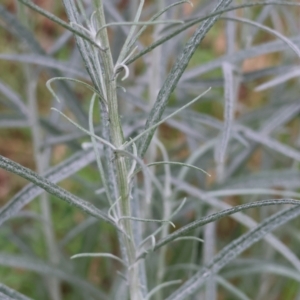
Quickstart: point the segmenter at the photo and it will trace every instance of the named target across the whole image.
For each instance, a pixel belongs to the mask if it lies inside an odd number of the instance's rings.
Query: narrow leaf
[[[113,224],[113,222],[102,212],[92,204],[81,199],[60,187],[56,185],[47,179],[41,176],[27,168],[24,167],[19,164],[8,159],[0,155],[0,167],[8,171],[18,175],[28,180],[37,185],[49,193],[66,202],[79,208],[88,214],[97,218],[102,219],[108,222]],[[4,214],[4,220],[10,213],[10,202],[1,209],[1,214]],[[19,206],[19,203],[15,203],[15,205]],[[3,219],[1,217],[0,221]]]
[[[99,47],[98,44],[93,41],[90,37],[75,29],[70,25],[64,21],[47,11],[34,4],[34,3],[28,0],[18,0],[18,1],[34,10],[44,16],[56,23],[60,25],[66,29],[72,32],[77,35],[86,40],[98,48]]]
[[[216,221],[226,216],[228,216],[244,210],[257,207],[273,205],[283,205],[285,204],[300,205],[300,200],[282,199],[277,200],[264,200],[241,205],[219,212],[213,214],[195,221],[177,230],[173,233],[169,235],[165,238],[157,242],[154,248],[154,251],[170,242],[171,241],[185,235],[194,229],[198,227],[203,226],[208,223]]]
[[[93,295],[97,299],[108,299],[105,293],[79,277],[65,270],[52,265],[46,263],[35,258],[34,259],[30,257],[0,253],[0,265],[5,266],[16,268],[20,268],[33,271],[43,275],[51,275],[66,281],[82,289],[89,294]]]
[[[191,58],[199,45],[207,33],[217,20],[219,19],[220,15],[218,15],[208,19],[204,21],[189,40],[180,54],[177,59],[162,87],[159,93],[146,124],[145,129],[146,130],[151,127],[155,124],[159,122],[167,105],[169,99],[171,94],[174,90],[179,80],[187,66]],[[147,133],[140,143],[139,148],[139,154],[143,157],[149,145],[155,131],[154,129]],[[233,0],[220,0],[218,4],[212,12],[216,12],[222,9],[227,7]]]
[[[279,212],[268,218],[256,227],[232,242],[221,250],[207,266],[203,267],[182,286],[167,298],[166,300],[181,300],[186,299],[187,296],[191,295],[200,288],[209,276],[216,274],[226,265],[247,249],[260,240],[266,235],[280,226],[299,216],[300,214],[300,206],[289,208]]]
[[[90,79],[88,75],[80,70],[81,69],[76,69],[72,67],[70,67],[70,64],[60,61],[57,60],[51,57],[45,55],[29,54],[18,54],[2,53],[4,54],[0,54],[0,59],[31,64],[34,64],[66,72],[71,75],[79,77],[88,80]]]
[[[1,293],[6,296],[11,297],[8,299],[21,300],[32,300],[32,299],[25,296],[26,295],[21,294],[18,292],[1,283],[0,284],[0,293]]]
[[[225,61],[222,65],[224,81],[224,99],[225,97],[224,106],[224,126],[220,138],[220,142],[216,146],[215,156],[215,160],[217,165],[217,173],[218,181],[221,182],[223,181],[225,174],[225,162],[228,145],[232,129],[232,124],[234,121],[234,115],[236,96],[236,79],[234,75],[235,70],[233,65]]]
[[[26,106],[20,96],[21,95],[19,95],[9,87],[1,81],[0,82],[0,93],[2,94],[10,100],[18,109],[24,116],[27,116],[28,112],[28,110]],[[1,58],[1,54],[0,56]]]

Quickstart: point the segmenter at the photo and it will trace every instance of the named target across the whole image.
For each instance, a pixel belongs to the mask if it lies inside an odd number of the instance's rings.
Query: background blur
[[[13,93],[28,105],[28,73],[38,77],[37,88],[40,144],[49,150],[49,166],[55,165],[67,158],[89,140],[70,124],[56,116],[50,108],[57,104],[45,85],[47,80],[53,77],[46,66],[19,61],[17,57],[4,56],[8,54],[28,53],[27,48],[10,31],[6,22],[0,16],[0,154],[33,170],[38,170],[35,154],[32,129],[17,112],[16,105],[8,100]],[[270,53],[245,56],[237,64],[242,77],[237,89],[235,119],[259,132],[266,121],[272,118],[276,121],[276,114],[299,101],[299,74],[287,81],[283,81],[263,91],[254,91],[255,87],[274,78],[299,69],[299,58],[290,50],[275,52],[271,49]],[[187,80],[182,80],[170,101],[170,109],[177,106],[194,97],[210,85],[213,89],[211,93],[193,107],[194,112],[211,117],[204,126],[198,123],[200,115],[186,122],[190,129],[188,135],[169,124],[160,125],[159,137],[169,151],[171,160],[184,161],[198,146],[212,137],[217,137],[220,130],[209,126],[210,122],[223,121],[224,82],[222,68],[218,67]],[[91,223],[86,231],[73,237],[67,233],[88,218],[78,210],[50,196],[54,230],[59,249],[65,257],[89,250],[120,254],[115,231],[107,224]],[[277,38],[258,28],[239,23],[235,24],[234,35],[229,37],[228,21],[220,20],[208,33],[189,65],[188,71],[228,55],[238,56],[243,50],[273,41]],[[251,176],[243,183],[248,184],[254,174],[267,172],[261,181],[255,177],[251,188],[257,188],[275,170],[283,171],[268,187],[280,190],[299,191],[300,178],[298,161],[260,145],[253,148],[244,162],[227,177],[225,182],[238,183],[236,178]],[[26,213],[9,220],[0,228],[0,266],[5,259],[5,254],[22,254],[47,261],[47,251],[40,222],[37,216],[40,210],[38,201],[34,200],[24,209]],[[253,8],[236,10],[235,16],[249,18],[277,30],[287,36],[299,36],[300,22],[300,11],[298,7],[258,6]],[[244,279],[235,277],[230,281],[235,285],[244,288],[252,300],[269,295],[267,300],[284,299],[300,299],[299,278],[282,277],[275,272],[266,279],[268,284],[257,294],[252,292],[267,275],[251,276]],[[0,267],[0,282],[5,284],[35,299],[48,299],[43,276],[25,265],[12,264]],[[21,13],[17,8],[16,1],[2,0],[1,4],[13,15],[28,14],[28,26],[44,51],[49,54],[65,30],[39,14],[26,9]],[[101,258],[77,260],[74,273],[79,274],[93,284],[107,290],[111,287],[114,270],[118,264]],[[92,164],[62,182],[61,186],[79,196],[94,203],[100,200],[94,192],[101,187],[96,166]],[[145,60],[140,59],[130,66],[130,76],[123,85],[134,92],[141,104],[148,105],[149,97],[147,90],[147,69],[151,63],[151,56],[147,55]],[[300,152],[300,122],[298,105],[289,119],[271,134],[274,139]],[[216,223],[216,251],[247,230],[233,219],[226,218]],[[28,183],[22,178],[0,169],[0,208]],[[54,52],[53,58],[85,73],[73,38],[69,38],[61,48]],[[202,189],[210,190],[218,186],[214,154],[210,152],[199,166],[212,174],[212,178],[191,176],[190,182],[195,185],[200,180]],[[216,1],[194,0],[195,9],[186,4],[172,11],[172,19],[190,18],[196,15],[204,15]],[[300,232],[298,220],[275,233],[299,257]],[[262,242],[245,253],[246,257],[283,262],[281,257]],[[192,34],[195,26],[179,36],[176,48],[166,47],[163,78],[188,37]],[[79,85],[71,83],[76,103],[86,115],[88,109],[90,93]],[[38,0],[33,2],[67,21],[62,2],[53,0]],[[127,0],[115,0],[110,2],[125,19],[130,20],[133,15],[132,8],[137,3]],[[142,110],[134,109],[130,101],[120,96],[120,107],[124,120],[139,118]],[[270,199],[268,195],[258,195],[246,196],[235,195],[222,198],[225,203],[236,205],[248,200]],[[111,45],[116,55],[123,37],[119,28],[110,28]],[[61,289],[65,299],[76,299],[72,284],[62,280]],[[184,224],[196,217],[195,212],[187,210],[182,214],[177,226]],[[148,46],[153,40],[153,27],[141,36],[140,43]],[[145,4],[144,20],[155,12],[154,1],[147,0]],[[257,222],[272,212],[272,207],[266,210],[249,213]],[[234,299],[221,288],[217,299]],[[231,149],[228,165],[233,162],[237,152]],[[76,118],[73,112],[67,109],[68,103],[63,110],[71,117]],[[198,245],[197,254],[200,260],[203,249]],[[170,249],[170,263],[176,260]],[[63,69],[62,73],[70,77],[74,76]],[[164,169],[157,168],[158,177]],[[140,127],[145,120],[141,114]],[[95,114],[95,123],[100,120]],[[197,132],[192,139],[192,130]],[[70,133],[71,138],[63,139]],[[108,13],[108,20],[113,18]]]

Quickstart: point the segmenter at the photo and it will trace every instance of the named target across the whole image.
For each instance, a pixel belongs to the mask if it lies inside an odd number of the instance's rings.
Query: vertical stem
[[[149,100],[150,108],[154,105],[159,91],[162,80],[161,79],[161,66],[162,52],[162,48],[163,47],[159,46],[152,51],[151,56],[151,62],[149,66]],[[151,163],[156,160],[157,152],[157,148],[155,143],[151,143],[147,151],[145,158],[147,163]],[[160,32],[163,27],[158,25],[154,27],[154,31],[152,37],[153,41],[157,40],[160,36]],[[157,9],[159,10],[163,9],[164,5],[164,1],[160,0],[156,0],[157,5]],[[144,218],[147,218],[150,211],[150,202],[146,208],[144,212]],[[154,175],[156,170],[155,166],[148,170]],[[158,136],[159,127],[154,134],[154,138]],[[150,189],[151,195],[148,197],[151,198],[153,193],[151,185],[151,191]]]
[[[152,54],[151,63],[149,67],[150,71],[149,91],[150,99],[150,107],[152,107],[156,101],[158,93],[161,87],[162,77],[162,45],[153,50]],[[162,283],[165,271],[166,247],[163,247],[159,253],[157,267],[157,275],[156,284],[158,285]],[[163,214],[162,219],[168,219],[171,213],[171,209],[170,204],[171,196],[168,192],[164,194],[163,205]],[[157,147],[156,143],[151,143],[148,149],[146,156],[148,163],[154,162],[156,160],[157,152]],[[154,27],[153,38],[154,41],[159,39],[162,26],[158,25]],[[162,10],[165,5],[165,0],[156,0],[157,8],[158,11]],[[168,234],[169,229],[168,225],[163,227],[161,236],[162,238]],[[155,297],[158,300],[163,299],[162,290],[158,290]],[[158,133],[158,128],[154,135],[154,140]],[[151,172],[155,173],[155,168],[151,168]],[[164,14],[160,18],[161,20],[165,19]]]
[[[102,47],[106,49],[100,53],[104,71],[104,82],[106,91],[107,99],[110,131],[112,144],[117,148],[120,148],[124,142],[123,132],[120,122],[118,108],[117,89],[116,78],[114,74],[114,66],[109,44],[107,30],[103,29],[99,34]],[[129,268],[128,269],[128,277],[130,297],[131,300],[140,300],[142,297],[140,285],[138,263],[135,264],[136,256],[136,250],[134,242],[134,238],[132,224],[129,219],[124,219],[122,222],[122,228],[125,233],[123,237],[125,246]],[[120,196],[119,209],[121,216],[131,216],[130,197],[130,190],[128,182],[128,172],[125,157],[118,153],[115,153],[114,162],[116,170],[119,196]],[[99,26],[101,27],[106,24],[102,1],[97,1],[96,4],[98,15]]]
[[[149,82],[149,102],[151,108],[154,104],[161,86],[162,78],[161,73],[162,51],[162,46],[159,46],[152,51],[151,58],[151,63],[149,66],[150,79]],[[147,159],[149,163],[153,162],[156,157],[156,146],[153,142],[151,145],[150,143],[150,148],[147,152]],[[158,40],[160,36],[160,32],[163,27],[158,25],[154,27],[153,37],[152,35],[153,41]],[[164,0],[157,0],[158,10],[162,10],[164,6]],[[158,128],[155,134],[157,137]],[[160,20],[164,19],[163,15]],[[155,168],[152,169],[155,171]]]
[[[31,129],[34,148],[34,154],[37,171],[40,174],[44,173],[48,166],[51,153],[51,149],[41,150],[41,146],[42,137],[40,132],[38,116],[39,116],[38,112],[36,94],[36,89],[37,81],[36,74],[31,74],[34,72],[30,72],[29,67],[25,67],[25,71],[27,79],[27,96],[28,102],[29,118]],[[56,244],[55,236],[53,230],[51,207],[48,195],[44,192],[40,197],[40,203],[41,213],[43,220],[42,227],[44,234],[46,247],[48,251],[48,257],[50,262],[54,265],[58,265],[59,261],[59,253]],[[60,290],[60,281],[56,278],[51,276],[47,276],[47,284],[52,300],[61,300],[62,298]]]
[[[26,87],[26,96],[28,103],[28,117],[31,129],[34,152],[34,157],[38,173],[40,174],[45,172],[48,166],[51,155],[51,149],[49,148],[43,151],[41,149],[41,138],[39,120],[39,115],[37,106],[36,91],[38,77],[36,72],[32,72],[29,67],[25,64],[24,71],[27,80]],[[59,253],[56,244],[55,236],[53,231],[51,207],[49,203],[48,195],[44,192],[40,197],[40,203],[41,213],[43,220],[42,227],[44,235],[46,247],[48,251],[48,260],[54,265],[58,265],[59,261]],[[52,276],[46,276],[46,282],[49,293],[52,300],[61,300],[62,298],[60,290],[60,281],[56,278]],[[28,17],[24,6],[17,3],[18,15],[23,24],[29,26]]]

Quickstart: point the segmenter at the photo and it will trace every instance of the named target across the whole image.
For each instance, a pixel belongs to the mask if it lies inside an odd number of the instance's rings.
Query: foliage
[[[299,234],[295,220],[300,214],[298,187],[300,182],[299,117],[300,107],[296,85],[299,74],[300,43],[298,15],[300,3],[294,1],[241,1],[225,0],[203,1],[155,1],[63,0],[63,7],[57,6],[55,14],[29,0],[16,0],[15,9],[0,5],[1,22],[9,39],[13,37],[14,49],[3,47],[0,59],[4,66],[17,62],[18,70],[15,75],[2,67],[0,86],[0,127],[8,141],[12,130],[19,130],[30,139],[35,164],[22,166],[9,151],[0,156],[0,167],[31,182],[13,195],[0,209],[0,263],[5,271],[1,271],[0,297],[4,299],[75,299],[173,299],[217,299],[221,292],[224,299],[294,299],[300,296],[300,289],[293,284],[299,280],[300,263],[297,245]],[[45,46],[33,17],[40,16],[50,24],[54,33]],[[286,282],[293,287],[293,292],[285,290]],[[16,270],[26,270],[27,278]],[[24,84],[17,88],[20,77]],[[74,35],[75,43],[69,42]]]

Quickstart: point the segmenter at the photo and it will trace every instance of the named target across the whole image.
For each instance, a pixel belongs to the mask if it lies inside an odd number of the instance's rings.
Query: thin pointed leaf
[[[236,189],[232,189],[216,190],[207,192],[206,195],[208,197],[220,197],[229,196],[240,195],[238,196],[247,195],[266,195],[270,196],[270,195],[274,196],[289,197],[300,198],[300,193],[292,192],[294,191],[273,189],[253,188],[238,188],[240,189],[234,188]]]
[[[133,25],[130,29],[130,30],[128,34],[121,50],[119,56],[117,60],[117,64],[121,63],[131,50],[129,47],[129,46],[131,42],[134,37],[134,34],[137,26],[135,25]],[[140,0],[140,1],[134,20],[134,22],[138,22],[140,18],[144,4],[145,0]]]
[[[241,8],[245,8],[253,6],[270,5],[278,5],[295,6],[299,6],[300,4],[295,2],[283,1],[256,1],[258,2],[246,3],[241,5],[231,6],[227,8],[218,10],[217,12],[209,13],[211,14],[206,14],[206,16],[196,18],[196,19],[187,22],[187,23],[177,30],[166,36],[161,38],[143,50],[133,57],[128,61],[128,64],[130,64],[147,53],[151,51],[157,47],[162,44],[183,32],[196,24],[204,21],[210,18],[223,14],[223,13],[233,11]]]
[[[128,267],[124,261],[117,256],[114,255],[110,253],[78,253],[80,254],[76,254],[70,257],[70,259],[84,258],[87,257],[105,257],[113,259],[119,261],[123,266]]]
[[[222,275],[227,278],[231,278],[243,276],[243,275],[248,276],[251,274],[260,273],[267,273],[274,274],[287,277],[297,281],[300,282],[300,276],[299,272],[291,268],[289,268],[283,265],[279,265],[274,262],[275,263],[268,263],[264,261],[258,261],[257,264],[254,260],[254,262],[248,263],[247,262],[245,266],[238,264],[238,268],[227,271],[222,272]]]
[[[174,90],[177,84],[188,64],[191,58],[199,45],[209,30],[219,18],[221,15],[217,15],[206,20],[199,26],[193,35],[186,44],[184,48],[176,60],[176,61],[162,87],[158,95],[155,103],[151,111],[146,124],[145,129],[146,130],[152,126],[160,121],[164,111],[166,107],[171,94]],[[150,130],[142,140],[139,145],[139,154],[143,157],[149,145],[154,134],[155,130]],[[212,12],[216,12],[225,8],[233,1],[231,0],[220,0],[215,8]]]
[[[7,266],[15,268],[20,268],[33,271],[43,275],[51,275],[55,277],[59,278],[68,282],[75,286],[79,287],[87,293],[92,295],[98,299],[108,299],[105,293],[79,277],[74,275],[71,273],[59,268],[46,263],[35,258],[23,256],[6,254],[4,253],[0,253],[0,265]]]
[[[276,77],[271,80],[260,85],[255,88],[255,91],[263,91],[265,90],[286,82],[287,81],[296,77],[298,77],[300,76],[300,72],[299,68],[292,70],[282,75],[280,75]]]
[[[79,69],[72,67],[69,63],[61,61],[45,55],[29,54],[19,54],[3,53],[1,54],[0,55],[0,59],[4,60],[20,62],[37,65],[66,72],[71,75],[82,78],[86,80],[90,80],[90,77]]]
[[[101,84],[100,74],[98,74],[99,68],[97,58],[94,51],[92,46],[91,48],[87,41],[78,36],[75,36],[76,42],[82,58],[85,64],[86,68],[87,71],[94,85],[98,92],[102,95],[103,93],[102,89]],[[79,21],[79,16],[77,11],[76,8],[72,2],[68,0],[64,0],[63,3],[65,7],[66,11],[67,14],[70,21],[71,22],[75,24],[80,24]]]
[[[95,159],[94,153],[90,150],[84,150],[75,154],[49,170],[47,172],[44,177],[54,183],[57,183],[68,177],[72,175],[81,169],[92,163]],[[1,209],[0,214],[0,225],[8,219],[13,216],[20,211],[23,207],[29,203],[38,196],[43,193],[43,189],[33,184],[30,184],[26,186],[18,193]]]
[[[54,108],[51,109],[57,112],[64,117],[71,123],[77,127],[79,129],[84,132],[88,135],[93,137],[103,144],[109,147],[113,150],[116,150],[115,146],[114,146],[109,142],[94,134],[84,128],[70,118],[66,115],[60,111]]]
[[[226,216],[228,216],[244,210],[257,207],[273,205],[283,205],[285,204],[300,205],[300,200],[282,199],[277,200],[264,200],[236,206],[232,208],[216,213],[195,221],[183,227],[169,235],[165,238],[157,242],[154,248],[154,251],[165,245],[171,241],[185,235],[194,229],[198,227],[203,226],[208,223],[216,221]]]
[[[300,214],[300,206],[289,208],[277,213],[266,219],[256,227],[232,242],[221,250],[214,258],[211,263],[204,267],[203,267],[194,275],[181,287],[169,296],[166,300],[181,300],[186,299],[187,296],[191,295],[202,286],[210,275],[216,274],[226,265],[247,249],[260,240],[266,235],[280,226],[299,216]]]
[[[229,292],[237,298],[235,299],[246,300],[251,300],[246,294],[236,287],[231,283],[220,276],[216,276],[216,280],[221,286]]]
[[[142,132],[136,136],[128,142],[123,145],[123,147],[127,147],[135,142],[145,135],[147,136],[150,133],[155,131],[155,130],[158,126],[174,116],[197,101],[203,96],[211,90],[210,88],[186,104],[177,109],[177,110],[166,117],[162,119],[156,123],[152,125],[147,128]]]
[[[49,12],[43,9],[36,5],[32,2],[28,0],[18,0],[18,1],[32,9],[37,12],[56,23],[60,25],[66,29],[74,33],[74,34],[79,36],[98,48],[99,47],[97,43],[94,41],[88,36],[77,30],[67,23]]]
[[[217,171],[218,181],[223,181],[225,175],[224,172],[226,155],[231,133],[234,120],[234,116],[236,97],[236,85],[234,73],[235,72],[234,67],[232,64],[225,62],[222,65],[224,81],[224,96],[225,100],[224,105],[224,124],[220,139],[220,142],[216,146],[215,156],[215,160],[217,165]]]
[[[158,292],[162,289],[169,286],[179,284],[183,281],[179,280],[172,280],[174,281],[170,281],[162,283],[151,290],[146,296],[145,300],[150,300],[150,299],[154,294]]]
[[[150,166],[158,165],[162,165],[166,164],[171,165],[176,165],[189,168],[202,172],[207,175],[210,176],[212,176],[204,170],[200,168],[193,165],[192,165],[185,163],[176,162],[168,161],[157,161],[159,162],[155,162],[147,164],[148,168]]]
[[[281,143],[271,138],[265,134],[263,133],[256,132],[252,130],[249,128],[240,125],[238,126],[237,126],[247,138],[251,140],[261,144],[271,149],[272,150],[282,154],[283,155],[291,158],[297,161],[300,161],[300,152],[293,148],[287,145]]]
[[[180,180],[174,179],[172,178],[173,183],[177,185],[178,191],[182,191],[190,195],[199,199],[210,206],[217,208],[219,210],[224,210],[232,208],[230,205],[211,196],[209,196],[204,192],[197,188]],[[278,240],[274,235],[270,234],[265,237],[265,241],[267,242],[275,249],[280,253],[298,270],[300,270],[300,261],[293,251],[291,251],[284,243]],[[247,215],[242,213],[243,212],[239,212],[230,216],[234,219],[245,226],[251,229],[255,228],[257,226],[257,222]]]
[[[10,100],[18,109],[24,116],[27,116],[28,114],[28,110],[26,106],[20,96],[21,95],[19,95],[9,87],[1,81],[0,82],[0,93],[2,94]]]
[[[6,295],[1,292],[0,291],[0,296],[2,300],[14,300],[14,299]]]
[[[23,26],[17,18],[5,9],[5,7],[0,4],[0,16],[7,26],[7,29],[13,33],[20,41],[24,42],[31,51],[36,54],[44,56],[47,55],[43,49],[33,35],[27,28]],[[59,91],[64,97],[70,108],[74,114],[79,119],[82,124],[86,124],[86,116],[79,104],[76,100],[77,98],[66,83],[60,81],[58,84]],[[61,77],[61,74],[56,70],[47,69],[47,70],[51,77]]]
[[[29,123],[23,116],[17,115],[0,114],[0,128],[20,128],[29,127]]]
[[[16,174],[28,180],[37,185],[49,193],[66,202],[79,208],[88,214],[97,218],[102,219],[112,224],[113,224],[111,220],[102,212],[100,210],[90,203],[81,199],[67,191],[56,185],[47,179],[41,176],[27,168],[2,156],[0,156],[0,167],[8,171]],[[1,216],[0,222],[7,219],[11,215],[12,211],[15,212],[19,211],[25,204],[19,202],[21,201],[17,198],[14,202],[10,202],[2,208],[1,212],[2,218]]]
[[[254,174],[246,175],[238,177],[235,177],[229,180],[225,183],[219,186],[218,185],[218,189],[227,189],[250,188],[259,188],[276,187],[280,187],[288,189],[298,188],[300,185],[300,172],[297,170],[289,169],[287,170],[265,171],[258,172]]]
[[[98,220],[93,217],[90,217],[88,218],[73,228],[60,240],[59,245],[60,247],[64,247],[67,244],[79,234],[90,226],[96,223],[97,221]]]
[[[280,40],[264,43],[260,45],[244,49],[245,50],[238,51],[231,55],[225,55],[210,62],[205,63],[198,67],[192,68],[186,71],[182,78],[182,81],[188,81],[213,70],[217,68],[221,67],[222,63],[226,61],[230,61],[231,63],[235,63],[242,62],[247,59],[266,54],[271,54],[271,53],[283,51],[287,49],[286,43]],[[291,37],[289,38],[295,45],[300,46],[300,35],[295,37]]]
[[[31,49],[35,52],[40,54],[44,54],[43,50],[31,32],[20,23],[16,17],[7,10],[4,6],[0,4],[0,14],[2,21],[4,21],[8,30],[14,35],[21,40],[27,45],[29,49]]]
[[[32,299],[12,289],[1,283],[0,284],[0,293],[1,293],[6,296],[11,297],[8,299],[17,300],[32,300]]]
[[[222,17],[222,19],[236,21],[251,25],[255,26],[265,31],[274,35],[280,39],[287,44],[290,49],[294,51],[296,55],[300,58],[300,50],[296,44],[290,39],[286,37],[279,32],[268,27],[253,21],[247,19],[234,17]]]
[[[175,6],[186,3],[190,3],[189,1],[185,0],[181,1],[179,1],[171,4],[166,7],[157,13],[152,17],[151,17],[149,21],[153,21],[157,19],[163,14],[167,11]],[[147,28],[147,26],[143,26],[137,33],[132,40],[129,46],[129,50],[130,49],[134,46],[138,39]]]

